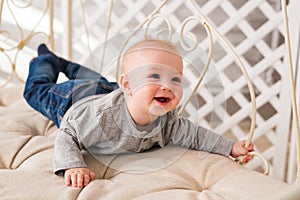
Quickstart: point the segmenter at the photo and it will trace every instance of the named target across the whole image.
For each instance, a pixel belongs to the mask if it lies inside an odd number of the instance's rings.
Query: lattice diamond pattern
[[[256,146],[256,151],[262,153],[271,164],[271,175],[284,180],[285,176],[285,165],[287,158],[276,158],[276,154],[282,150],[282,145],[287,145],[287,143],[279,143],[282,138],[287,142],[289,135],[289,130],[281,127],[290,122],[288,117],[285,122],[280,118],[287,110],[284,105],[282,94],[285,81],[283,74],[287,71],[283,62],[284,52],[282,18],[278,1],[270,0],[197,0],[196,2],[201,12],[211,20],[217,28],[219,32],[231,42],[246,68],[254,86],[257,100],[257,116],[255,134],[253,141]],[[250,119],[251,105],[247,83],[233,57],[224,46],[224,45],[213,33],[214,49],[213,58],[214,62],[193,99],[184,111],[184,115],[207,127],[219,132],[220,131],[227,137],[236,140],[245,139],[249,130]],[[93,54],[93,59],[96,66],[102,63],[101,54],[97,54],[97,48],[103,44],[105,40],[108,14],[110,7],[110,1],[86,0],[84,1],[73,1],[73,22],[72,27],[73,36],[72,40],[73,60],[77,62],[84,62]],[[131,0],[113,1],[108,39],[125,32],[134,30],[140,24],[144,22],[148,15],[152,12],[161,4],[163,0],[151,0],[145,1]],[[167,17],[175,31],[179,32],[182,22],[191,15],[198,15],[187,0],[168,1],[159,13]],[[186,67],[184,72],[188,78],[184,81],[185,94],[189,94],[201,71],[197,73],[194,67],[196,62],[198,68],[203,69],[205,62],[203,55],[195,54],[189,51],[186,55]],[[198,23],[194,21],[189,23],[184,31],[186,37],[188,32],[194,33],[205,55],[209,45],[205,29]],[[167,28],[166,24],[162,18],[158,18],[151,23],[151,28]],[[262,172],[261,160],[255,159],[246,166]],[[55,42],[57,53],[60,53],[61,42],[58,36]],[[56,32],[56,37],[65,32]],[[101,67],[96,68],[100,71]],[[106,56],[110,55],[106,52]]]
[[[219,29],[222,34],[226,36],[237,49],[254,83],[257,93],[257,106],[258,106],[256,135],[254,139],[254,143],[258,142],[257,151],[263,153],[270,162],[274,154],[274,146],[276,134],[276,121],[279,110],[278,105],[280,78],[275,81],[266,70],[276,61],[279,66],[283,55],[283,51],[278,44],[278,51],[273,52],[274,48],[271,48],[264,39],[265,35],[270,34],[281,23],[278,18],[278,14],[268,2],[254,1],[249,1],[236,6],[229,1],[209,1],[201,5],[202,10],[214,23]],[[247,93],[246,82],[237,68],[233,63],[233,58],[229,55],[224,56],[226,49],[214,38],[216,48],[214,58],[216,62],[217,72],[221,78],[221,83],[215,83],[214,76],[211,75],[205,79],[206,86],[203,86],[197,91],[204,103],[200,108],[196,105],[191,103],[186,110],[189,116],[195,115],[195,109],[201,114],[196,114],[199,118],[199,122],[216,130],[221,129],[221,126],[226,135],[232,138],[239,139],[245,138],[249,127],[251,105],[249,100],[245,97],[244,93]],[[181,1],[176,1],[176,3],[170,1],[166,6],[161,13],[167,15],[175,30],[179,30],[182,21],[189,15],[188,11],[193,12],[188,3]],[[199,28],[199,24],[195,24],[188,29],[195,33],[202,36],[206,34],[203,28]],[[143,13],[136,14],[133,16],[141,16],[143,20],[149,13],[149,9],[142,8]],[[202,49],[207,50],[208,46],[206,40],[201,39]],[[261,170],[258,160],[251,167]],[[151,8],[154,4],[156,6],[161,2],[153,1],[151,5],[147,4],[147,8]],[[158,21],[155,25],[159,27],[164,23]],[[121,29],[128,30],[128,27]],[[140,18],[134,17],[135,20]],[[131,4],[127,4],[129,8]],[[221,87],[225,87],[224,91]]]

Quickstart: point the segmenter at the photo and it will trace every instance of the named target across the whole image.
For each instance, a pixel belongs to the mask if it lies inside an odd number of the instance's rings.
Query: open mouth
[[[169,98],[161,97],[155,97],[154,99],[159,102],[162,103],[166,103],[170,101],[170,99]]]

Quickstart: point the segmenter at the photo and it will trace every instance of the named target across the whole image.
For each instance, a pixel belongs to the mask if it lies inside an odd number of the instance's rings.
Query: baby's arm
[[[61,128],[58,133],[56,137],[55,143],[54,158],[54,170],[55,174],[59,175],[60,174],[64,174],[64,179],[65,185],[75,187],[82,187],[87,185],[91,181],[95,178],[95,173],[88,169],[83,157],[81,150],[81,146],[78,142],[71,129]]]
[[[88,169],[89,168],[73,168],[65,171],[64,177],[65,185],[68,186],[76,187],[80,188],[85,186],[91,181],[95,179],[96,174]]]
[[[231,156],[235,158],[239,156],[247,156],[243,160],[244,164],[247,162],[253,157],[247,154],[255,149],[253,149],[253,144],[250,144],[248,148],[245,148],[245,141],[241,141],[235,142],[213,132],[205,128],[200,126],[196,126],[188,120],[184,118],[178,118],[174,122],[170,127],[174,128],[171,131],[173,134],[171,139],[174,144],[177,145],[187,146],[191,148],[203,151],[219,154],[226,156]]]
[[[239,156],[246,156],[243,160],[244,163],[246,163],[253,158],[251,157],[253,156],[248,155],[249,152],[254,151],[253,144],[250,144],[247,148],[245,147],[246,141],[237,141],[239,142],[235,142],[232,148],[231,152],[231,156],[235,158]]]

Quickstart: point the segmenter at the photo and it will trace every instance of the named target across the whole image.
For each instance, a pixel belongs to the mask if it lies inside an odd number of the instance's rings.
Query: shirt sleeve
[[[54,173],[57,175],[63,175],[65,171],[66,170],[72,168],[88,167],[87,166],[82,155],[81,151],[82,149],[74,133],[70,127],[63,127],[65,128],[60,128],[55,140],[54,157]]]
[[[203,127],[195,125],[187,119],[183,118],[177,118],[174,122],[172,127],[172,131],[171,140],[175,145],[179,145],[198,150],[219,154],[226,156],[230,155],[234,142],[219,135]]]

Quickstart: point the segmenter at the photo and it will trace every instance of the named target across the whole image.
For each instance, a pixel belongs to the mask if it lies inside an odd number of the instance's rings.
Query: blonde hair
[[[126,60],[126,56],[132,53],[137,52],[143,50],[155,50],[166,51],[166,52],[174,54],[181,57],[181,56],[179,53],[179,52],[174,44],[170,42],[157,39],[144,39],[146,40],[142,40],[134,44],[129,48],[126,51],[123,56],[122,68],[122,72],[126,71],[126,68],[124,60]]]

